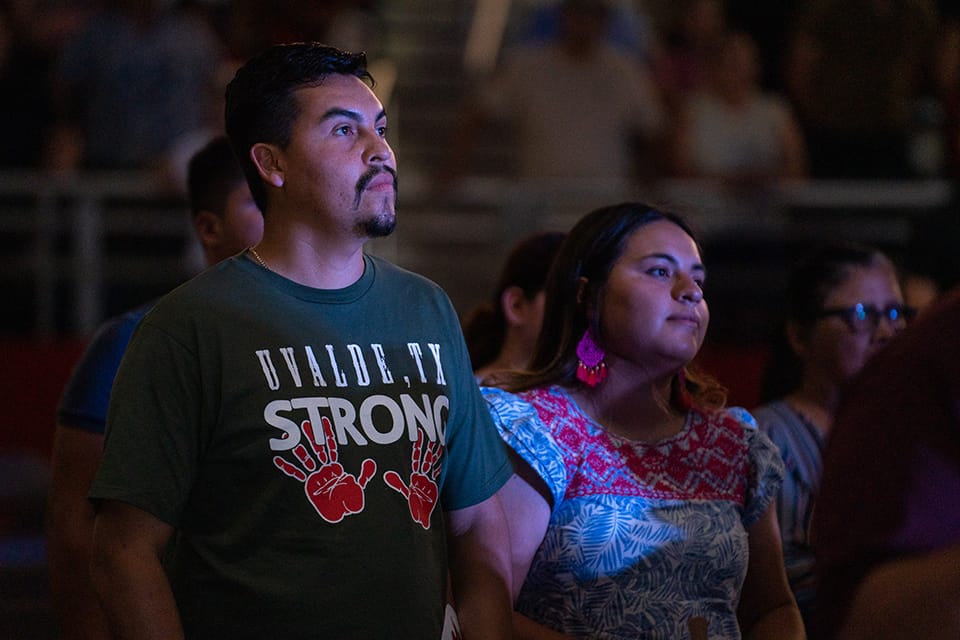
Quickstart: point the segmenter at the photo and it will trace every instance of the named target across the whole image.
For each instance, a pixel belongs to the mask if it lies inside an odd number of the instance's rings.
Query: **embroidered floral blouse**
[[[553,495],[553,510],[545,537],[536,554],[518,599],[517,610],[543,625],[572,635],[608,639],[688,639],[688,619],[702,616],[707,622],[709,639],[740,638],[736,612],[748,562],[748,527],[757,521],[778,493],[784,470],[777,450],[744,410],[690,411],[681,433],[650,446],[614,436],[590,419],[560,386],[514,394],[487,387],[483,393],[504,440],[546,483]]]

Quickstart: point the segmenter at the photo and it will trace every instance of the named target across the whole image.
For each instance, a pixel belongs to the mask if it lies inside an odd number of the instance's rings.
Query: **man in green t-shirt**
[[[98,505],[92,578],[116,634],[122,638],[449,638],[457,616],[467,637],[509,637],[509,561],[498,491],[510,476],[511,467],[474,381],[458,321],[446,295],[433,283],[363,252],[366,239],[391,233],[395,223],[396,165],[386,138],[386,115],[371,89],[364,57],[313,43],[274,46],[242,66],[226,90],[226,128],[265,221],[263,242],[209,270],[160,300],[138,327],[117,376],[111,400],[103,462],[89,495]],[[448,605],[448,575],[457,614]]]

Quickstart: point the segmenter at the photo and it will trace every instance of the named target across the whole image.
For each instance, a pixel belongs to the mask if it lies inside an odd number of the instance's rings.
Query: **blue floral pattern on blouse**
[[[735,614],[748,562],[748,527],[757,521],[777,495],[784,474],[779,452],[744,410],[689,411],[684,428],[677,435],[649,446],[617,437],[593,422],[560,386],[514,394],[490,387],[482,391],[503,438],[545,481],[555,500],[546,535],[534,558],[517,603],[517,610],[538,622],[571,635],[607,639],[688,639],[687,621],[694,616],[707,619],[709,639],[741,638]]]

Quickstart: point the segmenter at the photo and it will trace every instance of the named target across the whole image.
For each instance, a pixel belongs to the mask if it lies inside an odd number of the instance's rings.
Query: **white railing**
[[[122,250],[110,261],[110,237],[139,238],[144,244],[162,240],[175,243],[190,238],[187,209],[183,199],[172,193],[152,175],[138,172],[120,172],[50,175],[28,172],[0,172],[0,237],[5,237],[6,246],[0,250],[4,287],[28,289],[27,303],[33,307],[12,312],[31,316],[29,324],[35,334],[46,335],[55,332],[60,324],[57,317],[65,317],[70,332],[89,333],[103,318],[103,297],[108,284],[135,286],[181,281],[189,275],[192,266],[188,251],[171,257],[146,251],[139,255],[124,256]]]
[[[606,183],[549,183],[523,184],[495,178],[471,178],[441,196],[424,187],[425,182],[412,175],[401,181],[400,221],[395,236],[373,242],[370,249],[405,266],[429,273],[432,267],[448,270],[451,263],[463,271],[462,279],[448,278],[444,286],[466,290],[450,292],[455,300],[481,299],[495,278],[496,262],[518,235],[540,228],[566,229],[587,210],[617,201],[637,199],[682,211],[700,228],[706,239],[747,237],[756,242],[841,237],[890,246],[905,244],[914,218],[948,204],[954,191],[946,181],[879,182],[791,182],[761,190],[737,191],[706,181],[666,181],[640,186]],[[111,287],[166,289],[186,279],[200,268],[185,202],[150,174],[127,172],[50,176],[27,172],[0,172],[0,234],[6,246],[0,248],[0,283],[29,293],[30,308],[12,309],[7,313],[26,314],[30,333],[41,336],[61,332],[86,335],[111,311],[104,302]],[[125,241],[148,247],[152,241],[164,244],[163,251],[123,252]],[[471,260],[473,254],[488,258]]]

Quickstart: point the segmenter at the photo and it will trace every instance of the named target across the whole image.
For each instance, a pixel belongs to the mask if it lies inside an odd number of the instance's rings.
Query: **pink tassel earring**
[[[605,379],[608,373],[604,362],[605,352],[596,342],[589,327],[577,345],[576,351],[579,361],[576,373],[576,377],[590,388],[595,387]]]

